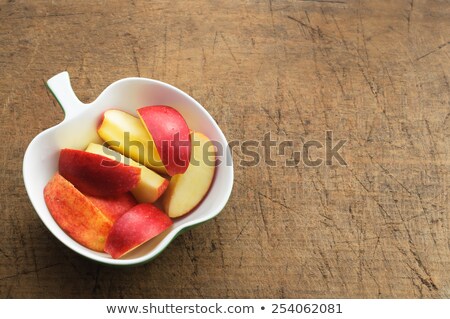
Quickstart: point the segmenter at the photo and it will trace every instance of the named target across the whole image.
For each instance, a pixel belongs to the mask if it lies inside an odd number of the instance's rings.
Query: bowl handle
[[[71,118],[83,110],[86,105],[79,100],[75,94],[72,88],[69,75],[67,71],[64,71],[54,76],[47,81],[47,85],[48,87],[63,110],[65,114],[65,120]]]

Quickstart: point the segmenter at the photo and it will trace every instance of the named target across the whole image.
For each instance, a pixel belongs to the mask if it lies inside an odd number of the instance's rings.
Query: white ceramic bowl
[[[28,147],[24,156],[23,171],[25,186],[31,201],[37,213],[47,228],[65,245],[76,252],[90,259],[103,263],[114,265],[133,265],[150,261],[165,249],[175,237],[187,229],[211,219],[220,213],[230,196],[233,184],[233,162],[226,138],[212,117],[200,104],[187,94],[168,84],[155,80],[143,78],[126,78],[113,83],[104,90],[95,101],[89,104],[84,104],[79,101],[72,89],[68,73],[62,72],[48,80],[47,85],[54,95],[65,112],[65,119],[57,125],[44,131],[34,138]],[[167,105],[174,107],[181,113],[192,130],[203,132],[212,140],[219,142],[224,151],[219,156],[220,163],[217,167],[213,183],[209,192],[205,198],[195,210],[186,216],[176,219],[171,227],[160,235],[126,255],[121,259],[114,260],[107,254],[93,251],[77,243],[64,232],[56,223],[49,212],[44,200],[43,191],[46,184],[56,172],[58,165],[59,151],[63,148],[85,149],[90,142],[101,142],[97,134],[96,130],[101,114],[105,111],[112,108],[123,110],[137,116],[136,109],[143,106],[160,104]]]

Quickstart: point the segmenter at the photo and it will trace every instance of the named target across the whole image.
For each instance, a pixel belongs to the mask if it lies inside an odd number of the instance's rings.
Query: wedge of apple
[[[136,200],[130,192],[110,197],[97,197],[86,195],[86,196],[92,203],[95,206],[112,222],[114,222],[121,216],[126,212],[132,208],[137,205]]]
[[[105,243],[112,226],[112,222],[85,196],[63,177],[57,173],[49,182],[44,189],[44,198],[49,211],[58,225],[73,239],[82,245],[96,251],[104,251]]]
[[[98,129],[99,136],[115,150],[157,172],[163,174],[167,174],[165,167],[160,158],[154,142],[141,122],[139,118],[135,117],[128,113],[118,110],[107,110],[104,114]]]
[[[162,177],[145,166],[132,160],[113,150],[105,147],[99,144],[90,143],[85,151],[92,153],[105,156],[109,158],[114,159],[124,164],[141,168],[140,179],[136,187],[131,190],[131,192],[138,201],[142,203],[147,202],[153,203],[163,194],[169,184],[168,180]]]
[[[136,186],[140,179],[141,169],[137,167],[128,166],[103,156],[79,150],[69,149],[64,149],[60,151],[59,164],[59,173],[83,193],[94,196],[113,196],[128,192]]]
[[[127,253],[153,238],[161,233],[173,224],[172,220],[163,212],[153,205],[148,203],[144,203],[136,206],[124,214],[115,222],[107,239],[104,251],[116,259],[121,257]]]
[[[163,206],[166,213],[172,218],[179,217],[189,212],[198,205],[207,193],[213,180],[215,169],[215,148],[211,141],[203,134],[196,132],[191,132],[192,151],[190,165],[184,174],[175,175],[171,179],[168,187],[163,197]]]
[[[189,135],[190,131],[188,126],[182,115],[178,111],[171,107],[163,105],[141,107],[137,111],[140,117],[149,134],[154,142],[159,155],[169,175],[171,176],[184,173],[187,169],[189,165],[191,144]]]

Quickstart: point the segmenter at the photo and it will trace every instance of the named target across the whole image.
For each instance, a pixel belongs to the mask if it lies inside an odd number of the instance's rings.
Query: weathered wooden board
[[[364,297],[450,297],[449,185],[450,65],[450,4],[446,1],[268,1],[108,1],[96,2],[2,1],[0,8],[0,127],[2,164],[0,170],[0,297],[109,297],[113,298],[200,297]],[[229,140],[261,140],[267,131],[277,140],[317,140],[324,144],[326,131],[331,129],[335,140],[347,140],[341,152],[348,165],[285,167],[282,156],[275,156],[276,167],[262,163],[254,167],[238,166],[243,155],[237,150],[234,157],[236,166],[234,191],[226,208],[219,217],[181,236],[153,263],[133,268],[117,269],[95,264],[68,250],[49,233],[37,217],[27,197],[22,178],[22,158],[27,145],[36,134],[62,120],[63,113],[44,86],[48,78],[63,70],[69,70],[75,91],[83,101],[91,101],[111,82],[127,76],[142,76],[166,81],[186,91],[203,104],[219,123]]]

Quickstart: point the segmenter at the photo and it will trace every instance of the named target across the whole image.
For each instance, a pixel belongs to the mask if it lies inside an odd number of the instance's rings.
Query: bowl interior
[[[85,106],[85,110],[40,134],[30,143],[24,158],[24,180],[31,201],[41,219],[54,235],[66,245],[77,252],[89,258],[105,263],[123,265],[141,263],[151,259],[164,249],[177,234],[185,228],[201,223],[216,216],[225,205],[230,195],[233,181],[233,171],[231,154],[227,146],[227,141],[217,124],[199,103],[183,92],[167,84],[154,80],[139,78],[128,78],[116,82],[111,85],[93,102]],[[218,144],[219,148],[217,158],[220,163],[216,168],[214,180],[210,190],[204,200],[190,213],[180,218],[174,220],[174,224],[162,234],[126,255],[122,259],[114,260],[108,254],[95,252],[82,246],[70,238],[54,221],[46,206],[43,196],[43,190],[46,184],[57,171],[59,151],[63,148],[85,149],[90,142],[102,142],[98,136],[96,130],[103,112],[109,109],[119,109],[137,116],[136,109],[146,105],[157,105],[159,104],[170,105],[179,111],[183,115],[191,129],[203,133]]]

